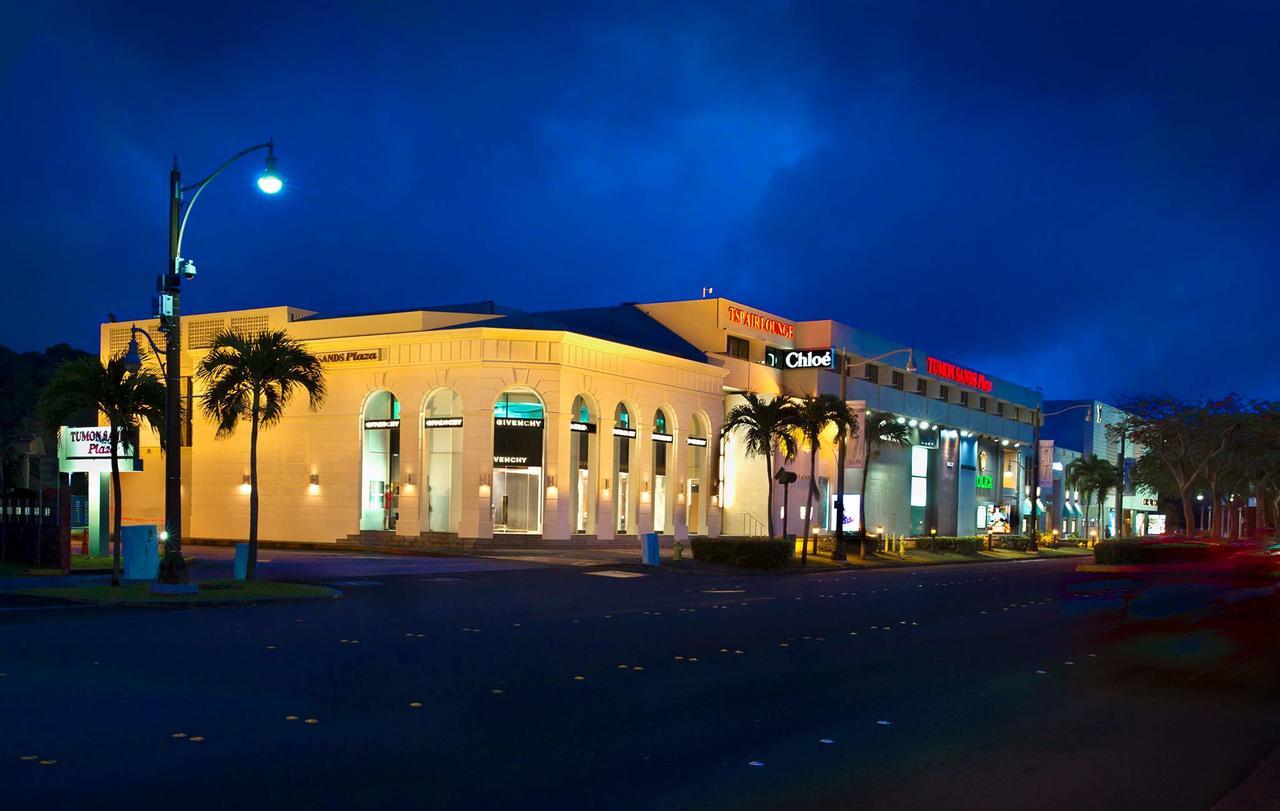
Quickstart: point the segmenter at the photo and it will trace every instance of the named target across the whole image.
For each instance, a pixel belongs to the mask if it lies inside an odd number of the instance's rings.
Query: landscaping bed
[[[341,595],[339,591],[326,587],[286,582],[222,580],[202,582],[198,592],[191,594],[152,594],[149,583],[128,583],[117,586],[103,585],[22,589],[14,593],[29,596],[87,603],[122,605],[208,605],[300,600],[333,599]]]

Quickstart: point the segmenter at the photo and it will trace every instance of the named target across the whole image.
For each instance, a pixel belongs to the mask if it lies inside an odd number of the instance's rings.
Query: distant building
[[[1065,533],[1064,522],[1077,520],[1076,531],[1083,537],[1096,530],[1100,538],[1117,536],[1117,508],[1114,488],[1107,492],[1102,505],[1102,527],[1098,525],[1096,502],[1091,505],[1087,515],[1076,515],[1084,511],[1083,501],[1075,491],[1068,493],[1063,482],[1066,467],[1074,459],[1095,455],[1119,467],[1121,447],[1120,438],[1109,436],[1108,427],[1118,425],[1128,414],[1115,406],[1096,400],[1045,400],[1044,409],[1045,414],[1061,413],[1044,418],[1040,437],[1053,443],[1055,526]],[[1158,509],[1158,494],[1132,484],[1132,466],[1144,451],[1139,445],[1129,441],[1124,443],[1124,491],[1119,513],[1119,536],[1157,534],[1164,531],[1164,517]]]

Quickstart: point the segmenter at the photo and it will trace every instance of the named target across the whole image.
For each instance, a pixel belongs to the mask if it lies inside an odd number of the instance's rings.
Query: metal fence
[[[0,496],[0,561],[67,570],[70,568],[70,512],[71,502],[69,496],[54,490],[47,490],[39,496]]]

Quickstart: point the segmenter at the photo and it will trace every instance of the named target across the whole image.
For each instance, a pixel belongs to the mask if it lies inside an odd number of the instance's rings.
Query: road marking
[[[601,576],[615,578],[634,578],[645,577],[645,574],[618,570],[601,570],[603,571],[583,572],[587,575]]]
[[[384,585],[382,582],[369,580],[344,580],[342,581],[332,581],[329,585],[337,586],[356,587],[367,587]]]

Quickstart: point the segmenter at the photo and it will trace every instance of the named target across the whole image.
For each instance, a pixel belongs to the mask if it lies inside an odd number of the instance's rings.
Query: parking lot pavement
[[[389,555],[373,553],[308,550],[260,549],[258,560],[258,577],[272,580],[323,580],[395,575],[450,574],[504,571],[538,568],[546,564],[538,562],[483,558]],[[229,578],[234,574],[234,548],[222,546],[184,546],[184,553],[194,559],[191,569],[192,577],[203,580]]]

